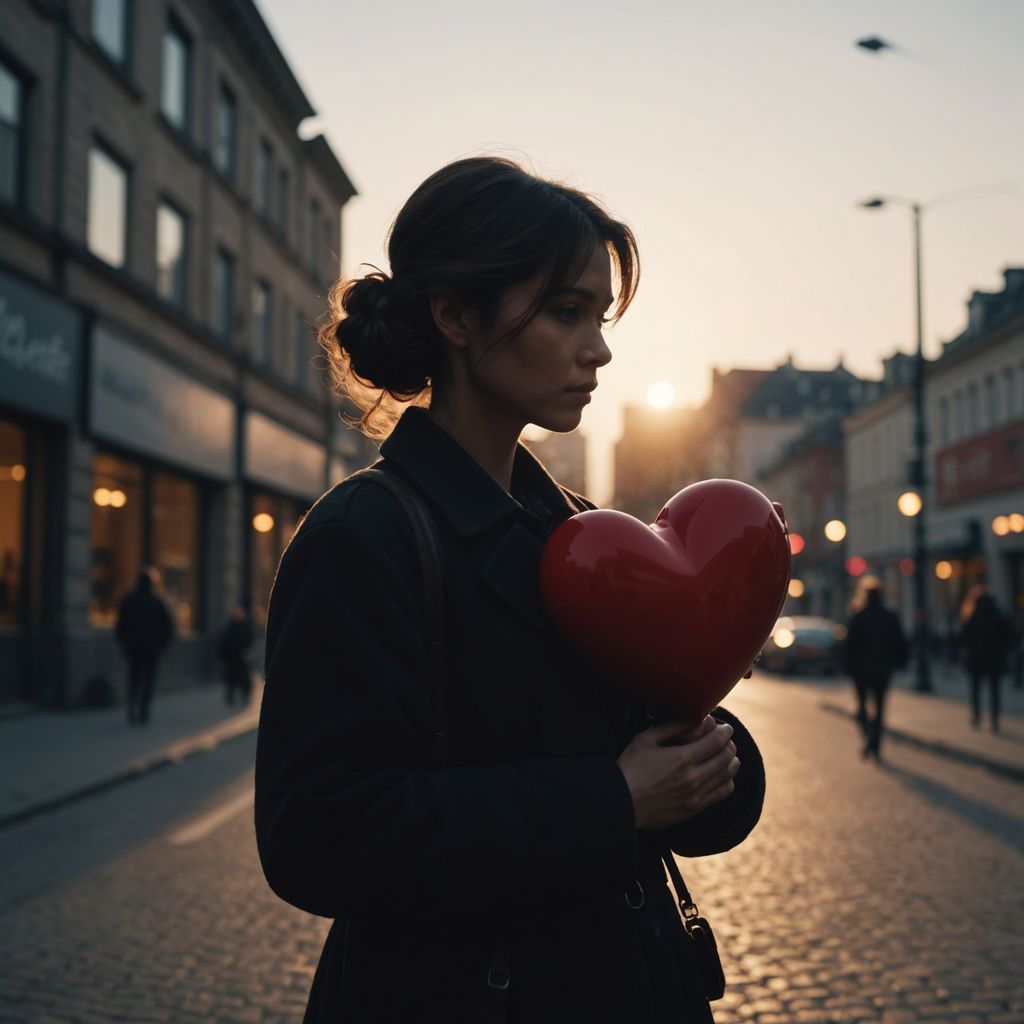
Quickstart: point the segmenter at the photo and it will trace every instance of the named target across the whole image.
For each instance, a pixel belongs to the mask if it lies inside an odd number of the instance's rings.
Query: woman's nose
[[[594,338],[587,351],[587,362],[591,362],[599,366],[603,366],[610,362],[612,358],[612,354],[610,349],[607,344],[602,331],[596,330]]]

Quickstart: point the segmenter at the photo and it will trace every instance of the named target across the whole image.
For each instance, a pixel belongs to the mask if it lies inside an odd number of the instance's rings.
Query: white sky
[[[698,403],[708,395],[712,365],[772,367],[792,354],[798,366],[824,367],[842,358],[855,373],[878,376],[881,356],[914,343],[910,217],[901,210],[864,211],[856,203],[879,192],[926,199],[955,189],[1009,181],[1016,187],[936,208],[924,218],[925,348],[931,355],[963,326],[965,302],[973,288],[998,289],[1004,265],[1024,265],[1024,3],[1019,0],[829,0],[678,0],[672,2],[434,0],[363,4],[321,0],[257,0],[262,11],[320,116],[302,134],[324,131],[360,193],[345,210],[343,269],[353,274],[361,261],[385,264],[382,245],[389,222],[411,190],[431,171],[457,157],[484,152],[512,155],[545,176],[559,177],[599,195],[637,234],[644,266],[640,292],[625,320],[608,335],[614,355],[582,424],[591,441],[590,491],[599,502],[611,496],[611,445],[619,434],[621,405],[642,403],[652,381],[671,381],[682,404]],[[906,50],[874,56],[853,47],[855,39],[875,33]]]

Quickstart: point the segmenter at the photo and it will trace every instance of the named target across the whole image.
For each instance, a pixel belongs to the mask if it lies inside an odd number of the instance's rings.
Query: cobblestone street
[[[720,857],[683,865],[691,891],[718,934],[730,983],[726,998],[714,1006],[718,1024],[813,1022],[1020,1024],[1024,1019],[1024,989],[1019,970],[1024,952],[1024,785],[906,745],[889,744],[881,766],[861,760],[853,723],[822,708],[844,691],[757,676],[727,702],[751,726],[768,763],[769,789],[764,818],[747,844]],[[183,762],[0,831],[0,952],[5,966],[0,984],[0,1020],[39,1022],[298,1022],[327,924],[282,905],[266,888],[255,857],[249,798],[253,738],[250,734]]]

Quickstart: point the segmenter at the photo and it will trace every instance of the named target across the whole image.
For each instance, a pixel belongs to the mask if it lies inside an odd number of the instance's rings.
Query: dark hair
[[[387,240],[391,276],[375,268],[361,279],[337,281],[330,291],[330,309],[318,333],[335,383],[362,410],[356,424],[370,437],[386,437],[405,403],[427,404],[432,388],[439,386],[444,363],[442,337],[433,320],[430,297],[442,291],[454,292],[477,309],[485,325],[494,321],[503,289],[543,273],[543,281],[535,300],[501,341],[512,337],[528,323],[549,295],[574,282],[586,267],[595,244],[606,244],[620,281],[612,320],[618,320],[629,306],[639,281],[639,256],[631,229],[613,218],[594,198],[566,185],[540,179],[509,160],[490,156],[458,160],[436,171],[415,190],[396,217]]]

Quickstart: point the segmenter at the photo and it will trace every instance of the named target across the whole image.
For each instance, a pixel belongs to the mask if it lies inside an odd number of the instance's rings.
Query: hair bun
[[[358,377],[375,387],[403,395],[418,394],[427,384],[431,374],[427,348],[428,342],[412,309],[403,309],[409,304],[402,301],[393,278],[377,270],[362,278],[350,282],[344,291],[341,303],[345,315],[336,327],[336,339],[340,347],[347,353],[352,369]]]

